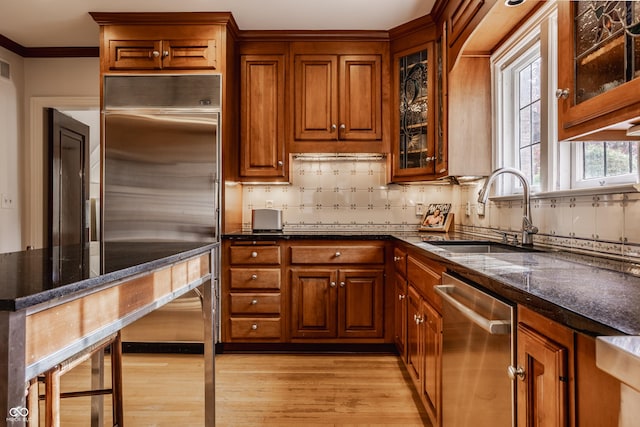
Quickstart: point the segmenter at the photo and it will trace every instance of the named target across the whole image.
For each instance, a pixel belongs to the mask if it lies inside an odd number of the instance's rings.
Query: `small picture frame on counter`
[[[451,208],[451,203],[439,203],[437,204],[429,204],[423,215],[419,228],[419,231],[439,232],[446,232],[450,229],[453,219],[454,214],[450,212]]]

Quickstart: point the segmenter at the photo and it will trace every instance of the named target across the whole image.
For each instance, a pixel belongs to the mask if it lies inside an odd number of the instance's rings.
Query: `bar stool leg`
[[[113,420],[114,426],[120,427],[124,427],[123,397],[122,380],[122,341],[120,332],[118,332],[114,340],[111,344],[111,358],[112,388],[113,410]]]
[[[45,374],[46,389],[45,392],[45,427],[60,427],[60,372],[58,368],[53,368]]]

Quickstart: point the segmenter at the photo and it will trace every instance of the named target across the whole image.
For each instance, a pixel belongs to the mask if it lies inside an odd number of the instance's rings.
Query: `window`
[[[495,131],[494,163],[496,167],[511,167],[521,170],[528,179],[533,191],[546,191],[548,171],[553,167],[553,161],[549,161],[549,153],[554,153],[554,142],[555,132],[550,132],[554,125],[550,122],[548,110],[550,105],[555,115],[555,103],[550,101],[553,95],[544,89],[555,84],[555,68],[557,61],[546,59],[555,56],[555,48],[549,46],[551,40],[555,42],[555,7],[546,5],[527,25],[520,27],[512,39],[504,44],[492,57],[495,122],[494,127]],[[505,175],[498,190],[499,194],[506,195],[522,192],[521,182],[509,175]]]
[[[572,170],[572,188],[604,186],[614,184],[636,182],[638,174],[638,143],[631,141],[586,141],[572,143],[573,152],[572,161],[573,165]]]
[[[557,142],[557,102],[554,91],[557,86],[557,22],[554,2],[547,2],[530,20],[519,28],[492,56],[495,129],[494,163],[495,167],[513,167],[522,171],[528,178],[534,192],[542,192],[595,187],[638,182],[638,142],[628,141],[611,141]],[[498,190],[501,195],[515,194],[522,191],[519,181],[509,176],[500,183]]]

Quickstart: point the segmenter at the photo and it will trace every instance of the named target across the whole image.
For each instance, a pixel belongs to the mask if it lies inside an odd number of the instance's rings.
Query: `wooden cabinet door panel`
[[[380,55],[341,55],[340,60],[340,85],[339,89],[340,97],[339,123],[338,127],[339,139],[350,140],[380,140],[382,136],[382,117],[381,72],[382,61]]]
[[[216,40],[165,40],[162,45],[163,53],[162,67],[169,69],[216,69],[217,65],[216,56]]]
[[[338,71],[337,57],[333,55],[296,55],[294,59],[294,96],[295,100],[294,123],[294,139],[329,140],[337,140],[338,85],[337,75]]]
[[[241,55],[241,162],[240,172],[242,177],[285,177],[285,99],[284,95],[285,75],[285,55]]]
[[[338,318],[339,330],[339,337],[375,338],[383,336],[383,287],[384,275],[382,269],[340,269],[339,274]]]
[[[441,375],[442,369],[441,365],[442,355],[442,317],[427,301],[423,300],[422,305],[422,311],[424,318],[424,377],[423,386],[421,394],[425,403],[426,408],[429,413],[432,420],[437,420],[436,425],[440,425],[441,403]]]
[[[162,69],[162,42],[159,40],[109,40],[109,68],[115,70],[140,69]]]
[[[521,323],[518,327],[517,338],[517,356],[518,366],[524,369],[524,378],[517,380],[517,417],[519,426],[536,427],[562,427],[568,425],[567,385],[567,349],[525,325]]]
[[[336,309],[337,311],[336,269],[291,269],[291,338],[334,338],[337,334]]]
[[[395,273],[394,294],[394,339],[398,352],[404,361],[406,359],[407,319],[407,283],[405,278],[397,272]]]
[[[422,299],[412,286],[408,286],[407,309],[407,361],[406,366],[417,390],[422,390],[421,384],[423,372],[423,356],[421,332],[422,328],[420,323],[416,320],[421,316],[421,303]]]

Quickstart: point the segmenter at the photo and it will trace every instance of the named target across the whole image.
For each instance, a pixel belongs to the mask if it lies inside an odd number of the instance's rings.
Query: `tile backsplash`
[[[452,199],[452,187],[445,185],[407,185],[387,184],[387,165],[385,160],[363,160],[334,158],[318,160],[292,160],[291,185],[243,185],[243,229],[251,230],[251,210],[271,206],[283,210],[283,222],[285,230],[311,229],[369,229],[377,231],[398,230],[416,230],[422,217],[416,214],[416,203],[445,203]]]
[[[494,230],[518,232],[521,228],[523,206],[520,200],[492,202],[486,204],[484,216],[477,215],[477,194],[484,181],[460,185],[408,184],[386,184],[387,164],[385,160],[357,160],[353,157],[316,160],[292,160],[291,185],[243,185],[243,229],[251,230],[251,210],[271,206],[283,211],[284,231],[309,230],[406,231],[417,230],[421,217],[416,214],[416,203],[452,203],[456,229],[480,235],[495,235]],[[532,219],[540,232],[533,237],[536,243],[593,253],[600,253],[640,261],[640,193],[621,193],[619,194],[567,196],[532,200]]]

